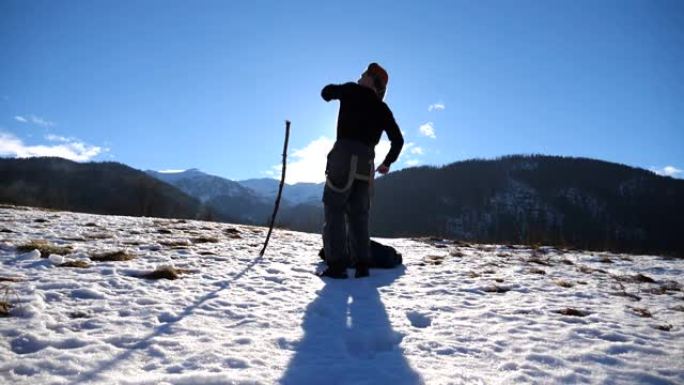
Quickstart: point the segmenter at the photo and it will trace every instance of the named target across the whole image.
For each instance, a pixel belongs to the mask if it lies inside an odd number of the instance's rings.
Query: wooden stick
[[[273,213],[270,221],[269,230],[263,247],[260,252],[259,257],[263,257],[269,241],[273,228],[280,202],[282,192],[285,180],[286,170],[286,166],[287,150],[289,138],[290,126],[290,121],[286,120],[286,127],[284,147],[282,157],[282,165],[281,180],[279,186],[278,193],[276,199]]]

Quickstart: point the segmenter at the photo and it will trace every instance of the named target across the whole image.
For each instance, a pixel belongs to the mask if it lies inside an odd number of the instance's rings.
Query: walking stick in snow
[[[269,230],[263,247],[260,252],[259,257],[263,257],[269,241],[273,228],[277,212],[279,208],[280,201],[285,179],[286,171],[286,166],[287,150],[289,138],[290,126],[290,121],[286,120],[286,124],[285,137],[284,147],[282,157],[282,163],[281,180],[279,186],[278,192],[275,203],[274,210],[272,216],[270,220]]]

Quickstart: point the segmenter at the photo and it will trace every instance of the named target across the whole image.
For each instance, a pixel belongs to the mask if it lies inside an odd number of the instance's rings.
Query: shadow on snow
[[[302,324],[305,333],[302,339],[291,348],[296,351],[279,383],[283,385],[316,384],[374,384],[415,385],[423,383],[420,375],[413,370],[404,356],[400,346],[403,336],[393,330],[385,308],[381,300],[378,289],[390,284],[404,273],[405,267],[391,270],[373,270],[371,277],[360,280],[329,280],[320,292],[318,297],[308,306]]]

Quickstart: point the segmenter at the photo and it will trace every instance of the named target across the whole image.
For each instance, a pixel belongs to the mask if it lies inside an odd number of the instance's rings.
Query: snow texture
[[[311,273],[322,268],[317,256],[321,243],[319,235],[276,230],[264,258],[256,258],[266,233],[265,228],[196,221],[92,215],[3,206],[0,210],[0,280],[0,299],[13,304],[8,317],[0,318],[0,383],[5,384],[363,384],[680,384],[684,383],[684,296],[681,285],[684,261],[658,257],[490,245],[466,245],[428,240],[384,239],[403,254],[405,267],[392,270],[371,270],[371,278],[342,280],[322,280]],[[16,249],[32,240],[43,240],[58,246],[72,246],[71,254],[43,259],[38,251]],[[163,266],[178,270],[180,280],[147,280],[140,276]],[[116,261],[91,260],[91,256],[122,250],[136,258]],[[88,267],[66,267],[70,261],[87,261]]]

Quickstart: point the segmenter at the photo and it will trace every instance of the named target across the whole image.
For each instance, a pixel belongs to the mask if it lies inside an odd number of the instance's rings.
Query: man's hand
[[[387,174],[390,170],[390,167],[385,165],[386,164],[381,164],[377,169],[376,171],[383,175]]]

